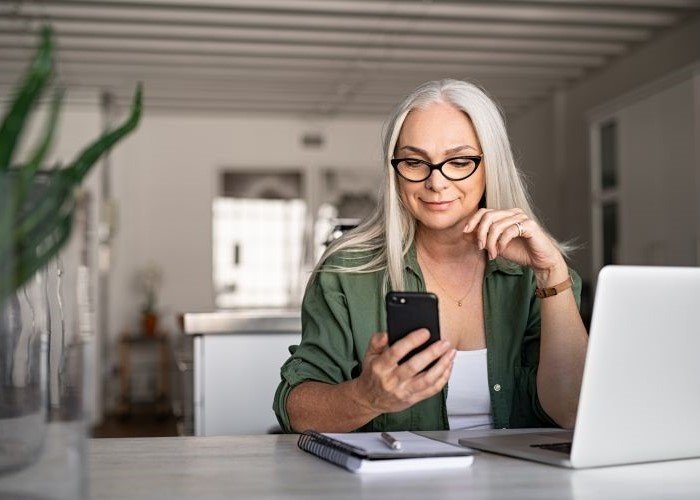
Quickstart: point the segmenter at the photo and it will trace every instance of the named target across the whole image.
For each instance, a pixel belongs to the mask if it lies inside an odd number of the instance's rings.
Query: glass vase
[[[80,262],[79,240],[74,234],[67,247],[40,269],[21,287],[0,300],[0,498],[80,499],[87,496],[86,444],[87,438],[86,398],[90,364],[88,355],[91,351],[89,271],[84,262]]]

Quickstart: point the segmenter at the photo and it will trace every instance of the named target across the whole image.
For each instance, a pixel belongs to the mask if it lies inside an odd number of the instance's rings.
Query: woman
[[[503,120],[495,104],[478,87],[462,81],[444,80],[423,84],[398,107],[389,124],[384,142],[385,179],[382,203],[368,221],[330,246],[309,283],[302,307],[302,341],[282,368],[282,381],[275,396],[274,409],[285,432],[299,432],[310,428],[326,432],[559,426],[569,428],[574,426],[588,336],[579,315],[580,279],[565,265],[565,246],[556,242],[535,219],[514,162]],[[429,338],[427,330],[417,330],[389,347],[385,328],[384,295],[387,289],[434,292],[438,297],[442,339],[399,366],[402,357]]]

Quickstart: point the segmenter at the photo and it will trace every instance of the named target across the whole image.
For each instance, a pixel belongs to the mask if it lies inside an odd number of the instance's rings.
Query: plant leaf
[[[60,219],[54,222],[54,227],[49,233],[44,235],[39,245],[23,249],[21,253],[17,255],[13,271],[11,281],[8,289],[5,282],[0,281],[0,304],[2,304],[5,298],[13,291],[22,287],[34,274],[37,271],[47,264],[50,260],[62,247],[67,242],[71,232],[73,219],[73,214],[71,209],[67,214],[63,214]],[[0,276],[6,273],[4,266],[0,266]]]
[[[73,194],[73,186],[68,176],[60,176],[64,179],[51,179],[48,188],[55,193],[51,196],[42,196],[38,205],[39,210],[25,211],[25,217],[16,223],[11,233],[0,242],[0,292],[0,296],[5,294],[2,290],[8,291],[16,290],[23,282],[16,279],[17,273],[28,267],[37,268],[30,263],[35,259],[34,254],[63,218],[72,217],[75,201]]]
[[[50,113],[45,126],[43,137],[27,164],[23,165],[19,172],[19,183],[17,187],[14,204],[18,212],[23,205],[26,195],[36,173],[42,166],[46,155],[49,150],[55,135],[57,121],[63,96],[62,90],[57,89],[54,93],[50,109]]]
[[[0,252],[0,270],[5,269],[7,263],[16,260],[18,255],[22,255],[27,248],[37,248],[60,220],[65,216],[70,214],[74,206],[74,198],[65,196],[60,205],[51,206],[52,210],[40,219],[33,220],[31,226],[27,225],[19,238],[17,231],[14,236],[9,245],[4,245]]]
[[[116,143],[135,128],[139,124],[142,108],[142,85],[139,83],[136,90],[132,104],[130,115],[121,126],[111,131],[106,133],[83,150],[77,158],[69,167],[71,173],[78,183],[84,177],[92,166],[100,157],[104,152],[108,150]]]
[[[50,233],[57,220],[66,215],[71,213],[75,204],[71,193],[56,201],[58,202],[51,207],[54,208],[47,215],[30,226],[25,227],[21,233],[17,231],[15,237],[15,247],[21,251],[24,248],[30,248],[40,245],[45,235]]]
[[[39,47],[26,76],[0,125],[0,172],[8,169],[16,146],[26,121],[52,74],[53,67],[52,48],[52,33],[50,27],[43,27]]]
[[[41,194],[41,198],[36,205],[31,207],[31,210],[24,210],[15,223],[14,237],[15,241],[21,241],[31,229],[43,219],[48,216],[54,211],[58,210],[72,194],[75,183],[65,169],[57,172],[51,176],[48,186]]]
[[[36,172],[42,167],[46,155],[51,147],[55,134],[58,117],[63,98],[64,93],[62,89],[55,89],[50,108],[49,116],[46,122],[42,139],[32,155],[28,163],[23,166],[21,172],[21,176],[24,184],[33,177]]]
[[[54,212],[58,211],[65,202],[71,196],[74,185],[72,179],[65,169],[50,174],[47,186],[40,194],[39,198],[34,206],[23,206],[20,211],[8,210],[9,215],[16,214],[8,222],[6,226],[0,227],[0,256],[5,254],[10,247],[21,244],[29,232]],[[0,173],[0,182],[12,181],[14,176]],[[5,222],[6,217],[3,216],[1,222]]]

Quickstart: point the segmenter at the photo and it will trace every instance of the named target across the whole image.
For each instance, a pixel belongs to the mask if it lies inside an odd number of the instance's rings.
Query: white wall
[[[588,129],[586,114],[591,109],[671,72],[700,60],[700,16],[695,16],[673,30],[662,33],[654,40],[614,62],[609,68],[591,75],[579,83],[561,91],[561,102],[557,108],[554,95],[510,122],[511,139],[515,148],[521,152],[520,166],[527,172],[534,172],[538,185],[534,190],[535,205],[539,208],[552,205],[552,200],[558,200],[556,207],[544,210],[544,215],[558,238],[565,239],[577,237],[584,247],[574,254],[573,264],[585,279],[590,279],[592,272],[590,200],[590,184]],[[563,162],[541,161],[543,157],[556,158],[556,147]],[[555,141],[554,128],[561,138]],[[563,113],[564,117],[556,118],[556,112]]]
[[[553,122],[551,118],[554,112],[554,104],[552,100],[548,100],[513,123],[509,126],[516,164],[523,170],[528,188],[535,203],[535,210],[547,228],[556,234],[558,233],[556,225],[560,220],[556,217],[558,197],[552,195],[555,191],[553,187],[554,181],[550,178],[554,169],[554,159],[552,145],[554,134]]]
[[[697,265],[696,234],[699,214],[694,210],[698,194],[695,178],[699,160],[695,155],[695,143],[700,137],[700,131],[695,128],[694,106],[688,104],[694,102],[694,79],[690,78],[683,82],[662,90],[622,109],[618,114],[620,165],[620,260],[628,264],[654,264]]]
[[[700,134],[700,76],[696,75],[694,79],[694,127],[698,134]],[[696,261],[700,264],[700,195],[695,198],[694,212],[698,214],[696,230]],[[695,183],[697,193],[700,193],[700,139],[696,136],[694,143],[695,157],[698,161],[695,167]]]
[[[140,300],[132,285],[137,270],[153,260],[160,265],[164,274],[164,285],[160,298],[161,308],[167,313],[166,326],[174,329],[174,313],[210,311],[215,308],[212,282],[211,213],[212,201],[217,193],[219,172],[223,169],[301,169],[310,174],[306,187],[314,196],[318,188],[313,173],[326,167],[369,171],[379,179],[381,121],[373,119],[307,121],[285,117],[265,116],[206,116],[150,113],[148,109],[148,89],[145,89],[145,108],[143,120],[138,130],[113,152],[113,186],[119,213],[118,229],[114,242],[110,313],[110,334],[113,338],[125,329],[136,329]],[[320,150],[307,150],[302,147],[300,135],[310,131],[322,132],[327,141]]]

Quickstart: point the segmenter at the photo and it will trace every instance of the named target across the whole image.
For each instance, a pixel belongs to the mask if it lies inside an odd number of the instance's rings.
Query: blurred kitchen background
[[[125,115],[136,82],[144,82],[144,115],[139,129],[104,160],[85,185],[88,220],[72,237],[90,242],[93,275],[95,351],[98,381],[89,399],[95,436],[262,433],[276,431],[271,401],[287,346],[299,340],[299,305],[307,276],[328,241],[354,225],[376,204],[381,180],[381,131],[390,109],[420,82],[444,77],[466,79],[482,84],[503,107],[519,167],[525,172],[537,209],[553,235],[580,245],[571,262],[585,280],[583,312],[589,318],[597,271],[607,263],[697,266],[700,262],[700,0],[500,0],[496,1],[262,0],[89,0],[17,1],[0,1],[0,107],[5,106],[34,49],[42,24],[53,25],[57,42],[58,80],[67,92],[53,159],[70,159],[85,142]],[[39,113],[31,133],[37,135],[43,113]]]

